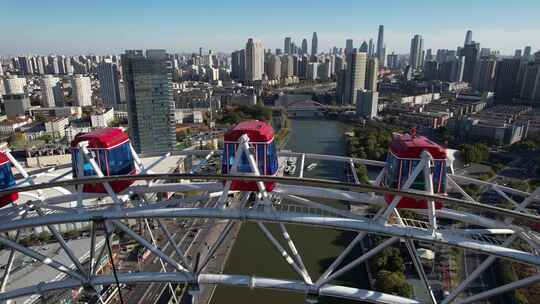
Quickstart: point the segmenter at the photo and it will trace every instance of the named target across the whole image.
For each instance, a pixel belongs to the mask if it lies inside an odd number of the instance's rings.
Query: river
[[[226,266],[224,273],[248,275],[276,278],[301,279],[283,259],[254,223],[244,223]],[[333,230],[301,226],[288,225],[287,228],[298,249],[311,276],[314,281],[320,276],[325,269],[345,247],[354,235]],[[314,118],[291,119],[291,133],[286,149],[299,152],[340,155],[346,155],[346,144],[343,134],[346,127],[343,123],[337,121]],[[266,290],[253,290],[224,286],[218,286],[211,303],[216,304],[272,304],[276,303],[283,304],[304,303],[304,295],[285,292]],[[335,179],[345,179],[344,167],[335,162],[319,162],[317,167],[309,172],[305,172],[305,177],[313,177]],[[362,288],[369,288],[363,264],[347,277],[343,278],[349,281],[339,283]],[[274,224],[268,225],[276,239],[283,240]],[[342,300],[322,299],[319,303],[347,303]],[[324,202],[343,209],[347,207],[338,202]],[[282,242],[283,248],[287,248],[286,243]],[[310,165],[308,160],[305,165]]]

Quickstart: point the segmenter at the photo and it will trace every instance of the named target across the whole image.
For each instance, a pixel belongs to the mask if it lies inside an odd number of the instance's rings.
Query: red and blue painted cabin
[[[88,141],[87,149],[92,153],[97,164],[102,172],[106,176],[131,175],[136,174],[136,170],[128,136],[123,130],[116,128],[105,128],[86,133],[79,133],[71,143],[73,176],[76,178],[81,177],[98,176],[89,162],[85,160],[83,166],[83,172],[79,172],[78,165],[80,154],[78,143]],[[109,183],[115,193],[121,192],[131,185],[134,181],[117,181]],[[83,188],[83,192],[106,193],[105,187],[101,184],[84,184]]]
[[[278,162],[277,151],[274,142],[275,135],[272,126],[262,121],[255,120],[242,122],[238,124],[224,135],[224,146],[222,160],[222,174],[231,174],[231,170],[240,142],[240,138],[245,134],[249,139],[250,152],[254,157],[260,174],[268,176],[276,176],[278,168]],[[231,190],[248,191],[259,191],[256,182],[249,182],[233,180],[231,184]],[[246,153],[243,153],[240,157],[237,169],[237,173],[254,173],[251,168]],[[265,187],[267,191],[272,191],[276,183],[266,182]]]
[[[393,189],[400,190],[421,160],[421,155],[424,150],[430,153],[434,160],[433,177],[434,194],[446,195],[446,179],[447,167],[446,169],[447,152],[445,148],[437,144],[422,136],[416,136],[413,131],[413,134],[395,134],[390,146],[386,162],[386,174],[382,184]],[[427,209],[427,201],[412,198],[402,197],[396,208],[411,209]],[[425,183],[423,171],[421,171],[412,184],[410,189],[421,190],[425,190]],[[393,200],[394,195],[386,195],[385,198],[389,205]],[[435,208],[439,209],[443,207],[442,202],[435,202]]]
[[[6,154],[0,151],[0,190],[4,190],[15,186],[16,182],[12,170],[12,164]],[[9,204],[15,202],[19,198],[19,194],[16,192],[0,197],[0,207],[3,207]]]

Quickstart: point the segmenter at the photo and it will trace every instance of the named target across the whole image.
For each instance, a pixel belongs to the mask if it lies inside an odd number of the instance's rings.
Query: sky
[[[263,42],[265,48],[283,48],[283,37],[290,36],[299,46],[303,38],[307,38],[311,48],[311,34],[316,30],[319,40],[319,51],[326,51],[334,46],[344,47],[346,38],[352,38],[357,48],[363,40],[371,38],[376,42],[378,25],[384,24],[387,53],[395,52],[405,54],[409,52],[411,39],[414,34],[421,34],[424,39],[424,48],[438,49],[443,48],[454,49],[463,43],[467,29],[473,30],[473,40],[480,42],[481,46],[499,50],[504,54],[513,54],[514,50],[528,45],[532,46],[533,51],[540,49],[540,0],[325,0],[273,0],[269,1],[247,0],[89,0],[0,0],[0,55],[39,54],[109,54],[120,53],[127,49],[161,48],[173,52],[198,52],[199,47],[216,52],[227,52],[244,47],[248,38],[254,38]]]

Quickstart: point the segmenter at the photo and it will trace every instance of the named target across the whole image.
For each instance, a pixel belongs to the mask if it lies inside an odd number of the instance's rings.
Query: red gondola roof
[[[420,158],[422,150],[427,150],[431,154],[434,159],[446,159],[447,155],[446,153],[446,149],[435,143],[423,136],[413,136],[409,134],[403,134],[395,137],[392,141],[391,146],[391,150],[393,154],[400,158]]]
[[[250,121],[245,121],[238,124],[231,130],[230,130],[225,134],[224,139],[226,141],[230,141],[234,142],[238,141],[243,134],[247,134],[251,142],[268,142],[274,139],[274,131],[271,125],[261,121],[255,120]]]
[[[3,164],[8,163],[10,162],[8,157],[7,157],[5,153],[1,152],[0,153],[0,165],[5,165]]]
[[[71,145],[72,148],[76,148],[78,143],[84,141],[89,141],[89,148],[99,148],[106,149],[111,148],[129,140],[128,135],[122,130],[118,128],[105,128],[103,129],[98,129],[94,131],[87,133],[82,133],[78,134],[72,142]]]

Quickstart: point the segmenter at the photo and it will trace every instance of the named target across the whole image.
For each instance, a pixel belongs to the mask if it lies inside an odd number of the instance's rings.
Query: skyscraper
[[[318,53],[318,42],[317,33],[315,32],[313,32],[312,43],[311,50],[311,54],[312,56],[316,56]]]
[[[496,59],[489,57],[484,57],[479,60],[475,66],[475,69],[473,78],[472,87],[473,91],[481,92],[489,91],[493,91],[495,73],[496,63]]]
[[[474,76],[474,71],[476,63],[478,59],[480,48],[480,44],[473,41],[466,45],[463,49],[463,55],[465,59],[464,66],[463,81],[473,84],[472,83]]]
[[[91,83],[90,78],[80,75],[74,75],[72,79],[72,88],[74,105],[82,107],[92,106],[92,101],[91,97],[92,97]]]
[[[231,57],[231,75],[232,79],[237,80],[245,80],[245,49],[241,49],[243,50],[239,50],[232,52]]]
[[[308,54],[308,44],[307,39],[304,38],[302,41],[302,55],[304,55]]]
[[[422,67],[423,65],[423,40],[421,36],[417,34],[413,37],[411,41],[410,56],[410,64],[413,69],[418,69]]]
[[[25,75],[29,75],[33,74],[32,64],[31,63],[30,58],[25,56],[20,56],[22,57],[18,57],[20,70],[21,74],[27,76]]]
[[[517,78],[520,67],[521,61],[518,59],[506,58],[497,64],[496,72],[495,91],[495,99],[502,101],[511,101],[514,96],[518,93],[517,82]]]
[[[383,50],[384,46],[384,25],[379,25],[378,35],[377,44],[377,55],[378,61],[381,66],[385,66],[385,51]]]
[[[378,71],[378,59],[375,57],[369,57],[369,58],[367,62],[366,74],[365,85],[365,89],[373,92],[377,91]]]
[[[368,53],[368,45],[365,40],[364,42],[363,40],[363,42],[360,47],[359,51],[364,53]]]
[[[520,98],[528,100],[540,100],[540,51],[535,54],[535,62],[527,64],[523,81],[520,94]]]
[[[104,105],[111,106],[111,107],[115,105],[120,104],[120,95],[119,80],[118,69],[117,65],[112,63],[111,59],[106,59],[105,61],[98,64],[97,69],[97,76],[100,83],[100,94]]]
[[[41,103],[42,107],[48,107],[63,106],[64,104],[63,92],[59,82],[58,78],[54,77],[51,75],[43,75],[40,79],[40,86],[42,97]]]
[[[293,76],[294,70],[293,60],[293,56],[289,55],[283,55],[281,59],[281,77],[284,78],[288,77]]]
[[[262,80],[263,73],[264,69],[264,47],[260,41],[254,41],[251,37],[246,44],[246,81],[253,81]]]
[[[368,51],[368,55],[370,56],[374,56],[375,50],[374,51],[374,46],[373,39],[370,38],[369,40]]]
[[[343,87],[343,104],[355,104],[357,96],[357,91],[364,89],[365,85],[366,70],[367,62],[367,53],[352,52],[347,55],[347,68],[345,74],[345,83]]]
[[[353,39],[347,39],[346,42],[345,53],[346,55],[350,53],[352,53],[352,52],[354,48]]]
[[[366,117],[364,118],[372,119],[377,116],[378,108],[378,92],[374,91],[366,90],[359,90],[357,94],[356,110],[356,114],[361,117]]]
[[[473,42],[472,39],[472,31],[470,30],[469,29],[466,33],[464,44],[464,46],[465,46],[472,43]]]
[[[284,53],[286,54],[290,54],[292,53],[291,46],[291,37],[286,37],[284,40]]]
[[[531,46],[526,46],[524,49],[523,55],[523,59],[527,61],[529,61],[533,59],[531,55]]]
[[[175,132],[174,103],[172,89],[172,67],[165,50],[147,52],[145,57],[141,50],[128,50],[122,57],[122,70],[125,83],[128,112],[129,134],[135,149],[138,153],[148,153],[172,151],[175,147],[176,141]]]
[[[5,94],[24,94],[25,92],[24,88],[26,84],[26,79],[22,77],[18,77],[14,75],[10,75],[4,79],[5,89]]]
[[[281,75],[281,60],[280,56],[276,55],[271,55],[270,58],[268,65],[268,78],[273,80],[278,79],[280,79]]]

